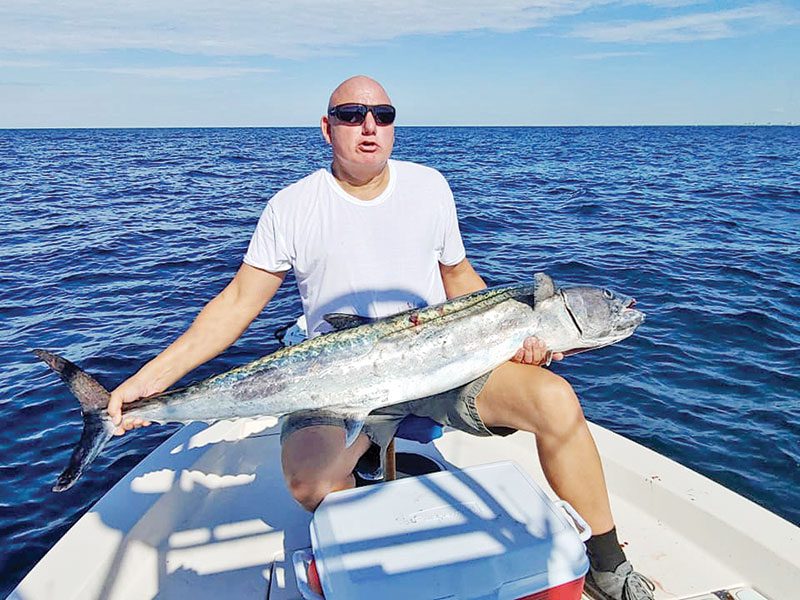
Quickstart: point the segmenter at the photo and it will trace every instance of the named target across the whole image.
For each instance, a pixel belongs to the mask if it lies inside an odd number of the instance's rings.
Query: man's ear
[[[320,121],[320,125],[323,138],[325,139],[326,143],[331,144],[331,127],[328,116],[322,116]]]

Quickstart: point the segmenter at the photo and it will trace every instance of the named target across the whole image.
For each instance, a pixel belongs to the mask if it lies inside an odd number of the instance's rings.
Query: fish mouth
[[[644,313],[636,308],[637,302],[635,298],[628,297],[623,300],[621,314],[625,315],[629,317],[635,315],[638,320],[639,319],[644,320]],[[632,312],[634,315],[631,315]]]
[[[645,313],[635,308],[636,304],[635,300],[631,299],[623,308],[621,314],[622,319],[617,328],[623,330],[633,326],[634,329],[644,322],[645,318]]]

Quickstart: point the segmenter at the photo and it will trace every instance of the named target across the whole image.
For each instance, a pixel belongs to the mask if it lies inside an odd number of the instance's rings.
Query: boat
[[[188,424],[165,441],[107,492],[34,567],[8,597],[13,600],[88,599],[130,600],[148,598],[265,598],[269,600],[300,600],[304,576],[295,572],[296,555],[309,552],[311,515],[296,503],[285,486],[280,462],[280,424],[274,417]],[[662,455],[594,423],[588,423],[601,456],[620,541],[635,567],[655,584],[655,598],[705,600],[795,600],[800,597],[800,528],[766,509]],[[459,473],[483,465],[511,461],[555,503],[559,500],[548,485],[540,467],[533,435],[522,431],[506,437],[477,437],[446,427],[440,437],[426,443],[394,438],[399,476],[414,477],[437,471]],[[303,318],[276,333],[285,346],[305,339]]]
[[[290,497],[281,475],[279,427],[273,418],[188,424],[163,443],[113,487],[54,545],[8,597],[17,600],[109,598],[116,600],[139,598],[266,598],[270,600],[300,599],[292,564],[292,553],[310,547],[309,526],[311,516]],[[800,597],[800,528],[699,474],[659,454],[595,424],[590,425],[603,461],[620,540],[637,568],[654,582],[657,599],[736,600],[791,600]],[[427,444],[397,439],[398,464],[417,456],[434,462],[441,469],[454,470],[501,461],[513,461],[554,498],[539,467],[533,436],[521,431],[507,437],[477,438],[446,427],[443,436]]]

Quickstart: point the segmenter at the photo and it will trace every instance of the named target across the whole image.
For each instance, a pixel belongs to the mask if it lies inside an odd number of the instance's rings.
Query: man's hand
[[[144,397],[157,393],[159,390],[147,385],[134,375],[112,391],[107,410],[113,422],[117,427],[114,434],[119,436],[132,429],[150,425],[150,421],[145,421],[139,418],[133,419],[131,418],[123,419],[121,410],[123,403],[129,403]]]
[[[519,363],[540,366],[544,364],[549,365],[551,360],[562,360],[564,357],[563,353],[558,352],[552,353],[548,350],[545,343],[541,340],[535,337],[529,337],[524,340],[523,345],[511,360]]]

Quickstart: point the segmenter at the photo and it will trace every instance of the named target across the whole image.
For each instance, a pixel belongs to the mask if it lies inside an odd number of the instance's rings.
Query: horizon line
[[[550,124],[528,125],[431,125],[398,125],[397,129],[406,128],[410,129],[423,128],[429,129],[444,128],[569,128],[605,128],[650,127],[799,127],[800,122],[773,122],[717,123],[687,123],[669,124],[647,123],[625,124]],[[175,125],[105,126],[38,126],[0,127],[0,131],[79,130],[109,130],[192,129],[320,129],[318,125]]]

